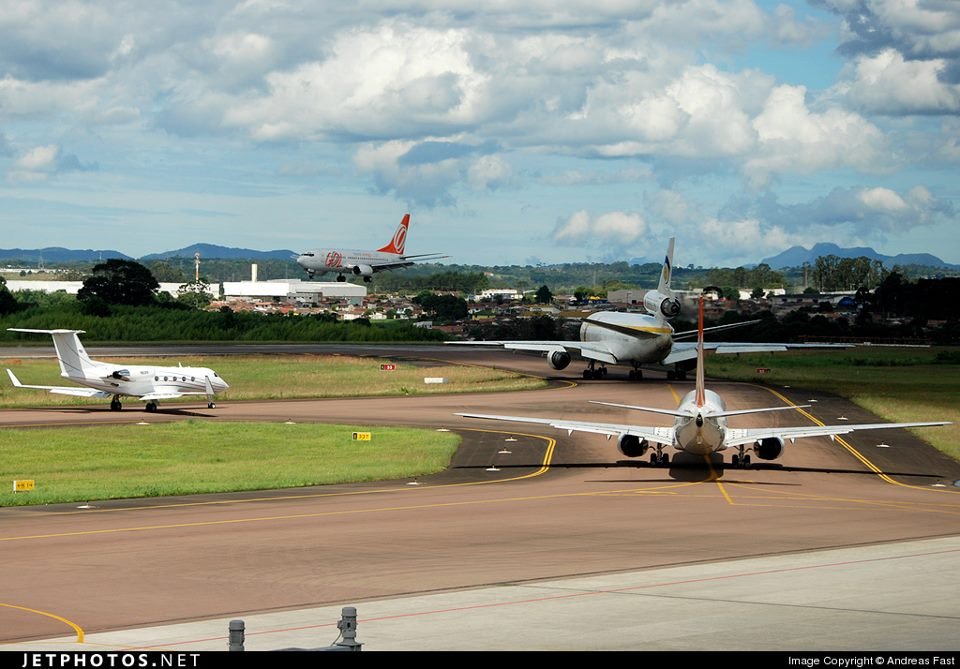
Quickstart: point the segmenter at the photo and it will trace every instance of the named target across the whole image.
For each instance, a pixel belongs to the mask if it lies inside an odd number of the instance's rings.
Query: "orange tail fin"
[[[389,243],[385,246],[379,249],[378,252],[391,253],[401,255],[404,253],[405,244],[410,218],[410,214],[406,213]]]
[[[702,294],[699,299],[698,338],[696,380],[696,392],[695,399],[697,407],[702,407],[705,403],[704,357],[704,299]]]

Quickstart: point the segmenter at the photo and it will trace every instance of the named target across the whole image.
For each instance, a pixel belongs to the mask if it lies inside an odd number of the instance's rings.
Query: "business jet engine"
[[[774,460],[778,458],[782,455],[784,448],[784,443],[782,439],[778,437],[768,437],[757,442],[753,449],[758,458],[765,460]]]
[[[675,298],[666,296],[656,291],[649,291],[644,298],[644,306],[648,312],[653,313],[659,312],[665,318],[670,319],[676,316],[680,313],[681,307],[679,300]]]
[[[556,370],[561,370],[566,368],[571,362],[571,355],[567,352],[560,349],[548,354],[548,361],[552,368]]]
[[[130,374],[129,370],[125,369],[119,369],[121,370],[116,370],[109,374],[108,378],[119,380],[130,381]]]
[[[362,276],[366,278],[373,276],[373,268],[369,265],[360,264],[353,267],[353,273],[358,276]]]
[[[649,442],[645,439],[641,439],[634,435],[624,434],[619,438],[618,447],[622,454],[627,457],[642,457],[649,448]]]

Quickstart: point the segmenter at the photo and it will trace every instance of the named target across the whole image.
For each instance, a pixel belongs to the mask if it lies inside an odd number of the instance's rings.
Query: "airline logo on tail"
[[[407,234],[410,217],[409,213],[406,213],[402,220],[389,244],[379,249],[378,252],[383,252],[401,255],[404,253],[405,241]]]

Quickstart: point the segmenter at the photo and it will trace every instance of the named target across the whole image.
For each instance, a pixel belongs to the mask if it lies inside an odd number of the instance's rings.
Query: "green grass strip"
[[[460,442],[456,434],[420,429],[312,424],[248,423],[217,423],[189,420],[175,423],[68,428],[6,429],[0,432],[0,505],[7,506],[268,489],[393,479],[427,475],[445,469]],[[35,479],[36,491],[12,493],[13,479]],[[354,432],[372,432],[371,441],[353,441]]]

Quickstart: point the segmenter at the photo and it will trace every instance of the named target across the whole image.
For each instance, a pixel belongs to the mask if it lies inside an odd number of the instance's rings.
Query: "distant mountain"
[[[781,269],[791,267],[798,267],[806,263],[814,264],[819,256],[833,255],[842,258],[854,258],[865,256],[873,260],[881,260],[888,269],[896,265],[919,265],[952,269],[960,269],[960,265],[950,264],[931,254],[924,253],[914,254],[900,254],[893,256],[881,254],[869,247],[852,247],[844,248],[832,243],[818,243],[809,250],[801,246],[795,246],[775,256],[764,259],[760,262],[768,264],[772,269]]]
[[[213,244],[199,243],[176,250],[143,256],[140,260],[148,261],[155,260],[160,260],[178,257],[193,258],[195,253],[199,252],[202,259],[217,259],[288,260],[297,255],[294,251],[285,250],[260,251],[242,248],[228,247]]]
[[[109,259],[122,259],[131,260],[131,257],[114,250],[75,250],[58,247],[47,247],[40,249],[0,249],[0,259],[6,262],[17,261],[34,264],[42,261],[50,263],[79,262],[98,262]]]

